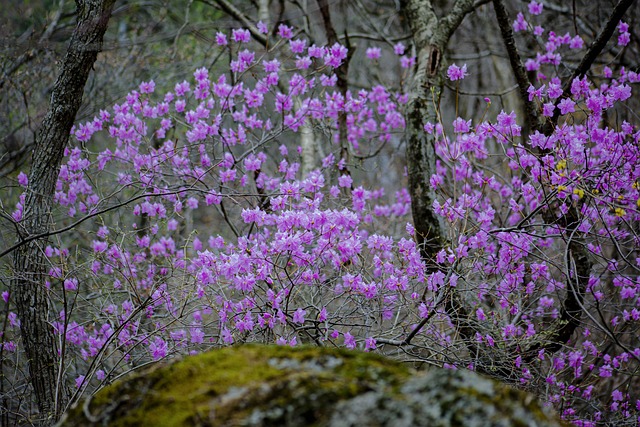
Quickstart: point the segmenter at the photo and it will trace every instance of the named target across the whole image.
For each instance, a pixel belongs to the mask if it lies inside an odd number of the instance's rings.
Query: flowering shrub
[[[345,46],[311,47],[284,24],[278,28],[278,43],[266,51],[251,51],[249,31],[240,29],[216,37],[219,46],[232,52],[229,74],[211,76],[206,68],[196,70],[192,81],[178,82],[172,90],[158,95],[155,82],[144,82],[121,103],[73,129],[75,143],[67,150],[56,191],[60,227],[70,232],[45,250],[51,266],[47,286],[60,314],[52,323],[64,344],[62,349],[79,391],[104,384],[135,366],[175,354],[241,342],[272,342],[293,346],[302,342],[396,353],[400,349],[411,358],[451,368],[476,369],[537,392],[558,407],[564,417],[584,426],[602,422],[638,422],[640,397],[634,377],[639,365],[639,269],[640,131],[627,121],[609,125],[606,114],[631,97],[631,85],[640,81],[636,72],[603,69],[597,79],[575,78],[566,97],[555,67],[562,59],[562,48],[583,49],[582,39],[549,33],[528,23],[543,11],[542,3],[531,2],[528,17],[520,13],[513,28],[540,38],[546,50],[525,63],[538,76],[528,95],[549,121],[560,112],[559,124],[548,133],[537,131],[525,136],[514,112],[501,112],[494,119],[456,118],[451,122],[425,123],[424,131],[434,137],[438,168],[429,183],[439,193],[432,210],[447,223],[448,243],[433,259],[422,259],[410,217],[410,195],[403,188],[387,199],[382,188],[369,187],[352,174],[349,153],[373,153],[379,145],[396,143],[404,128],[403,106],[408,96],[380,86],[354,92],[337,90],[334,70],[348,57]],[[301,169],[304,146],[296,146],[297,132],[312,125],[328,152],[303,175]],[[10,315],[2,349],[12,353],[18,319]],[[448,79],[463,85],[468,66],[450,65]],[[381,48],[370,48],[365,54],[372,63],[381,57]],[[628,27],[621,22],[619,44],[624,46]],[[17,223],[23,216],[21,203],[12,215]],[[406,55],[398,59],[407,68],[415,59]],[[405,45],[397,44],[394,54],[405,55]],[[19,185],[26,186],[26,175],[19,176]]]

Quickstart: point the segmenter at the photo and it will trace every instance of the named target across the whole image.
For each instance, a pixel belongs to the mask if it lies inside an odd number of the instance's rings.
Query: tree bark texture
[[[53,89],[49,108],[36,137],[28,186],[26,190],[23,217],[19,225],[19,240],[35,234],[46,233],[50,226],[50,211],[60,166],[74,120],[81,103],[85,84],[92,67],[102,46],[103,39],[115,0],[77,0],[77,23]],[[54,332],[48,320],[48,298],[45,283],[47,268],[44,252],[47,238],[34,240],[20,247],[14,254],[13,258],[15,275],[12,283],[13,297],[21,324],[21,334],[29,364],[30,377],[40,411],[49,422],[55,419],[63,408],[66,398],[62,382],[58,379],[60,358],[57,351]]]
[[[402,0],[401,4],[411,29],[418,54],[415,74],[408,107],[406,141],[408,180],[416,238],[425,262],[429,263],[443,246],[446,240],[446,230],[443,220],[434,213],[433,204],[436,198],[435,190],[430,185],[430,177],[436,173],[436,158],[434,146],[435,138],[423,130],[426,122],[437,123],[438,106],[443,85],[443,78],[445,63],[443,56],[448,42],[453,32],[459,25],[465,16],[473,10],[473,0],[458,0],[446,16],[439,19],[430,0]]]
[[[447,229],[443,219],[434,212],[433,203],[436,199],[436,193],[430,184],[430,178],[436,171],[435,136],[424,131],[424,124],[430,122],[434,124],[438,123],[438,110],[446,66],[445,50],[452,34],[462,21],[474,8],[472,0],[458,0],[447,15],[438,18],[430,0],[402,0],[403,9],[410,26],[418,54],[413,84],[408,109],[406,131],[406,151],[409,188],[416,239],[423,259],[427,264],[428,270],[436,270],[435,255],[448,243]],[[477,360],[488,359],[489,355],[481,354],[474,340],[476,330],[470,320],[470,314],[462,299],[453,287],[445,303],[445,309],[471,355]],[[502,368],[498,376],[504,377],[509,374]],[[483,364],[476,368],[483,372]]]

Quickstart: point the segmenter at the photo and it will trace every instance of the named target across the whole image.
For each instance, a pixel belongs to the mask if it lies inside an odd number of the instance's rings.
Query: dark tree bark
[[[78,17],[71,41],[60,69],[60,73],[54,85],[49,108],[36,137],[28,186],[26,191],[23,218],[19,225],[19,240],[35,234],[47,233],[50,226],[50,211],[62,157],[69,138],[70,131],[81,103],[86,81],[99,52],[115,0],[76,0]],[[49,422],[55,420],[65,405],[66,394],[59,376],[59,359],[54,332],[48,320],[49,311],[47,294],[44,284],[47,269],[43,250],[47,243],[47,239],[36,239],[20,247],[13,255],[15,275],[12,283],[13,297],[21,324],[21,334],[29,364],[30,377],[40,411]]]

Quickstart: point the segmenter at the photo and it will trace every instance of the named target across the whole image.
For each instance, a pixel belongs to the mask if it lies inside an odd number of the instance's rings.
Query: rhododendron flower
[[[290,46],[291,51],[294,53],[300,54],[304,52],[306,47],[306,40],[300,39],[298,40],[290,40],[289,44]]]
[[[84,384],[85,380],[85,376],[83,375],[78,375],[80,376],[76,377],[75,382],[76,388],[79,388]]]
[[[463,79],[468,75],[467,72],[467,65],[465,64],[461,67],[459,67],[455,64],[453,64],[448,67],[447,74],[448,78],[452,81],[462,80]]]
[[[216,34],[216,43],[220,46],[224,46],[228,44],[227,36],[224,34],[219,32],[217,33]]]
[[[366,56],[370,59],[379,59],[381,55],[381,49],[377,47],[370,47],[372,48],[367,48],[366,52]]]
[[[24,172],[20,172],[17,178],[18,182],[20,186],[25,187],[28,185],[28,177]]]
[[[398,55],[403,55],[405,51],[406,48],[404,44],[400,42],[398,42],[398,43],[394,45],[394,53]]]
[[[410,57],[405,55],[400,58],[400,63],[402,68],[411,68],[415,63],[415,57]]]
[[[564,115],[570,113],[575,112],[575,102],[568,98],[564,98],[566,99],[561,100],[558,106],[562,115]]]
[[[305,319],[306,311],[301,308],[298,308],[294,313],[292,319],[294,323],[303,324],[305,323]]]
[[[523,31],[527,29],[527,23],[522,13],[518,13],[516,19],[513,24],[513,28],[514,32],[516,32]]]
[[[167,356],[168,352],[168,347],[167,342],[160,337],[156,336],[153,341],[149,346],[149,350],[154,360],[158,360],[163,358]]]
[[[352,350],[356,348],[356,342],[355,337],[348,332],[347,331],[344,335],[344,344],[347,348]]]
[[[292,28],[284,24],[280,24],[278,28],[278,35],[282,38],[287,39],[291,39],[293,36],[293,32]]]
[[[148,82],[142,82],[139,86],[140,92],[143,93],[153,93],[155,89],[155,82],[152,80]]]
[[[75,290],[77,290],[78,286],[78,279],[74,278],[69,278],[71,279],[65,279],[64,282],[64,289],[68,291]]]
[[[256,25],[257,28],[259,32],[263,34],[267,34],[268,32],[268,28],[266,24],[262,21],[259,21]]]
[[[531,1],[528,5],[528,9],[530,14],[534,15],[538,15],[542,13],[543,9],[543,4],[535,1]]]
[[[249,30],[245,29],[236,29],[232,30],[232,38],[235,42],[244,43],[248,43],[250,40],[250,34]]]

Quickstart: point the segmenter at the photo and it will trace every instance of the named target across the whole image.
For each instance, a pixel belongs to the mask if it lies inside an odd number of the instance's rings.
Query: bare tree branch
[[[610,15],[607,21],[573,73],[565,83],[563,89],[563,93],[556,101],[556,106],[564,99],[570,96],[571,85],[575,78],[581,77],[585,75],[604,48],[612,36],[619,22],[628,9],[636,0],[619,0]],[[560,115],[560,111],[556,107],[551,122],[552,125],[556,124]],[[550,126],[546,133],[550,132],[553,126]]]
[[[248,29],[256,41],[266,47],[268,43],[268,39],[267,36],[261,33],[250,18],[226,0],[198,0],[211,6],[217,6],[240,22],[244,27]]]
[[[520,97],[524,105],[527,125],[530,131],[534,132],[541,129],[540,122],[535,103],[528,99],[528,89],[531,84],[529,80],[516,45],[511,24],[511,20],[507,11],[503,0],[493,0],[494,8],[500,30],[508,55],[510,64],[518,85]]]

